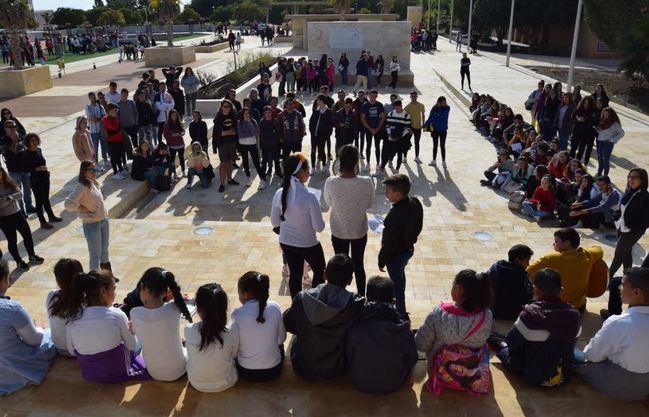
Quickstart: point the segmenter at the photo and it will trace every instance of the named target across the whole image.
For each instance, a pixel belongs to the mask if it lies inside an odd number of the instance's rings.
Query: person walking
[[[415,157],[414,161],[418,164],[422,163],[419,157],[420,149],[420,140],[425,117],[425,107],[422,103],[418,102],[418,95],[417,91],[412,91],[410,94],[410,103],[407,104],[404,109],[410,115],[411,121],[411,128],[413,132],[415,147]]]
[[[26,148],[23,161],[25,169],[30,173],[31,181],[31,187],[35,197],[36,203],[36,210],[42,229],[52,229],[53,227],[49,222],[61,222],[62,219],[54,215],[49,198],[50,184],[50,173],[46,165],[46,161],[42,154],[41,148],[39,148],[41,141],[38,135],[34,133],[28,133],[25,139]],[[46,221],[43,211],[47,213],[49,221]]]
[[[444,96],[440,96],[437,101],[436,105],[432,107],[427,120],[425,126],[429,127],[433,141],[433,158],[429,165],[430,166],[436,166],[436,161],[438,146],[440,147],[443,167],[446,167],[446,161],[445,163],[446,153],[445,145],[446,141],[448,128],[448,121],[450,110],[450,108],[447,104]]]
[[[83,161],[80,165],[78,180],[72,193],[66,198],[64,206],[67,211],[76,212],[82,221],[84,236],[86,240],[89,252],[89,269],[97,271],[101,269],[112,271],[109,256],[109,222],[103,196],[99,184],[96,180],[97,176],[96,162],[90,161]]]
[[[469,57],[468,59],[467,53],[463,53],[461,60],[460,74],[461,76],[461,87],[464,91],[464,81],[466,77],[468,83],[469,91],[472,91],[471,85],[470,70],[471,61]]]
[[[332,245],[336,254],[342,253],[349,255],[351,250],[351,257],[354,263],[354,273],[358,295],[365,295],[365,288],[366,276],[364,266],[364,254],[367,241],[368,224],[367,219],[367,212],[372,206],[374,202],[374,185],[370,177],[357,176],[360,158],[360,151],[352,145],[345,145],[339,151],[340,175],[327,178],[323,190],[323,207],[325,211],[331,209],[330,220]]]
[[[0,228],[7,239],[8,249],[18,267],[23,270],[29,270],[29,264],[23,261],[18,250],[17,241],[17,231],[22,236],[24,246],[28,253],[30,263],[41,263],[45,260],[35,254],[34,244],[30,227],[20,207],[21,197],[21,191],[19,186],[8,174],[1,166],[0,169]]]

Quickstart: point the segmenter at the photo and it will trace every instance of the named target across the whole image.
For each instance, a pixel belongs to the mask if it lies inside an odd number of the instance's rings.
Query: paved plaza
[[[497,358],[492,358],[493,390],[489,395],[477,397],[448,391],[438,398],[425,391],[426,363],[420,360],[406,385],[391,395],[374,396],[357,393],[344,378],[324,383],[309,383],[295,376],[287,359],[279,381],[267,384],[238,383],[234,388],[220,394],[202,394],[190,387],[185,377],[173,383],[155,382],[109,385],[99,385],[83,381],[74,359],[56,358],[42,386],[28,387],[0,401],[0,416],[294,416],[349,416],[356,417],[457,415],[462,416],[644,416],[649,415],[649,402],[625,403],[608,400],[579,380],[557,389],[531,388],[518,377],[504,373]],[[551,250],[556,223],[538,224],[508,210],[506,197],[478,184],[484,169],[495,161],[494,147],[473,129],[465,101],[469,93],[459,91],[459,53],[446,41],[439,41],[441,50],[433,54],[413,54],[411,64],[417,90],[428,111],[439,95],[445,95],[451,107],[447,145],[447,167],[429,167],[433,147],[429,134],[422,135],[421,165],[413,163],[414,148],[401,172],[412,178],[412,192],[424,205],[424,226],[407,271],[406,301],[415,328],[420,326],[427,313],[441,300],[449,299],[453,274],[464,268],[484,270],[497,260],[505,258],[510,245],[523,242],[533,249],[536,257]],[[271,276],[271,298],[286,308],[290,303],[287,285],[281,278],[281,252],[269,220],[271,197],[281,184],[276,177],[266,190],[257,191],[258,177],[250,187],[243,187],[243,169],[235,176],[242,184],[217,194],[217,183],[206,189],[185,190],[184,179],[169,192],[142,196],[137,181],[112,181],[106,173],[99,178],[111,213],[111,263],[119,279],[117,300],[132,289],[145,269],[157,265],[174,272],[184,292],[193,293],[202,284],[219,281],[230,296],[230,310],[238,305],[236,283],[240,275],[249,270],[261,270]],[[30,218],[38,254],[47,260],[25,272],[14,271],[8,295],[22,302],[39,324],[46,324],[45,295],[56,286],[51,269],[60,257],[78,258],[86,267],[89,255],[78,218],[63,210],[63,201],[75,184],[79,166],[71,145],[75,117],[84,109],[87,91],[106,90],[110,79],[133,91],[145,67],[142,62],[115,62],[108,62],[94,69],[80,69],[54,81],[54,89],[4,102],[28,130],[41,134],[43,152],[52,173],[52,200],[54,211],[65,219],[52,230],[41,230],[36,216]],[[538,76],[521,67],[506,68],[498,55],[471,56],[473,91],[488,93],[527,117],[523,103],[530,91],[535,88]],[[627,134],[615,148],[610,177],[623,190],[628,168],[649,166],[649,117],[614,104]],[[602,324],[597,312],[606,304],[606,296],[589,301],[578,346],[582,348]],[[583,246],[602,245],[607,263],[612,259],[615,241],[610,239],[613,232],[579,229]],[[223,51],[199,55],[191,67],[208,69],[222,76],[233,56]],[[377,259],[381,235],[369,231],[365,261],[368,277],[379,273]],[[368,215],[385,215],[390,208],[380,183],[376,181],[376,202]],[[640,263],[649,247],[649,238],[646,234],[635,249],[633,262]],[[263,50],[299,57],[302,52],[281,44]],[[328,226],[319,236],[327,258],[333,254]],[[248,38],[244,44],[244,54],[259,49],[259,38]],[[321,189],[328,174],[316,174],[308,186]],[[309,113],[314,96],[297,94]],[[192,232],[197,226],[211,227],[211,234],[201,236]],[[388,103],[389,89],[381,88],[379,100]],[[407,102],[410,89],[397,89],[397,93]],[[486,232],[490,240],[476,240],[475,232]],[[310,152],[308,136],[304,137],[304,152]]]

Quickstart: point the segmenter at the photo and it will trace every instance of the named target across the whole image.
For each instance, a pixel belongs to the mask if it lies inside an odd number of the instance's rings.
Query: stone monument
[[[413,28],[414,27],[418,27],[423,17],[423,13],[422,8],[421,6],[407,6],[407,15],[406,20],[411,22]]]

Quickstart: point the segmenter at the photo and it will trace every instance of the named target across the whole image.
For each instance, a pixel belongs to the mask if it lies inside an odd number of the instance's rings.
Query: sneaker
[[[383,175],[383,171],[379,166],[376,171],[374,175],[372,176],[378,177]]]
[[[30,266],[22,260],[20,260],[17,264],[18,268],[25,271],[30,269]]]
[[[602,319],[605,320],[609,318],[612,315],[608,309],[601,309],[599,313]]]
[[[237,181],[233,179],[230,179],[226,182],[230,185],[239,185],[239,183]]]
[[[395,168],[393,166],[393,162],[391,161],[389,161],[388,165],[390,169],[391,169]]]
[[[223,193],[225,189],[225,186],[222,184],[221,184],[218,189],[219,194],[220,193]]]
[[[262,190],[266,188],[267,184],[265,180],[261,180],[259,186],[258,185],[258,190]]]
[[[159,190],[158,190],[154,188],[150,188],[149,192],[152,194],[156,194],[159,193]]]
[[[491,182],[485,179],[481,179],[483,180],[480,180],[480,184],[483,186],[490,186],[491,184]]]
[[[191,190],[192,186],[192,185],[188,183],[185,188],[187,189],[185,190]]]
[[[174,171],[172,175],[172,179],[175,181],[178,181],[179,179],[179,178],[176,172]]]
[[[538,223],[540,223],[541,222],[543,218],[539,216],[534,216],[534,220]]]
[[[41,264],[44,262],[44,258],[41,257],[37,255],[31,255],[33,256],[29,256],[29,261],[30,263]]]
[[[310,172],[311,175],[316,175],[317,171],[316,172],[316,168],[312,168]]]
[[[415,163],[420,164],[422,163],[421,159],[418,157],[417,156],[414,160]]]
[[[436,167],[436,162],[437,161],[433,160],[427,165],[434,167]]]
[[[442,165],[445,169],[447,166],[447,165],[445,161],[444,162],[443,160]]]
[[[113,174],[114,175],[110,178],[113,180],[123,180],[126,178],[120,173],[122,172],[117,172],[119,173]]]
[[[53,229],[53,226],[47,222],[43,222],[45,223],[41,223],[40,227],[47,230]]]
[[[249,175],[246,180],[245,185],[246,187],[250,187],[252,183],[252,179]]]
[[[63,220],[62,218],[55,216],[52,217],[48,219],[50,220],[48,221],[57,223],[59,222],[62,222]]]
[[[320,172],[323,173],[327,172],[328,168],[326,165],[322,165],[320,169]]]

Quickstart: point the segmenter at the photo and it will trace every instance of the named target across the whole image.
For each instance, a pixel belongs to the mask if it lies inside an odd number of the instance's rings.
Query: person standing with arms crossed
[[[461,87],[463,91],[464,89],[464,80],[466,76],[466,78],[468,83],[469,91],[472,91],[471,84],[470,72],[470,68],[471,62],[467,55],[467,53],[463,53],[463,57],[461,59],[461,66],[460,70],[461,80]]]

